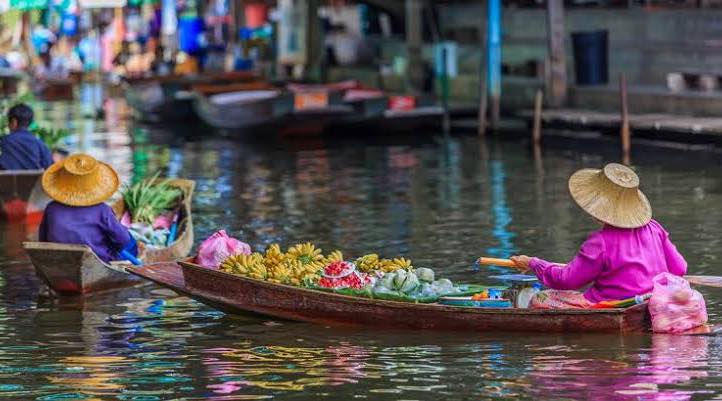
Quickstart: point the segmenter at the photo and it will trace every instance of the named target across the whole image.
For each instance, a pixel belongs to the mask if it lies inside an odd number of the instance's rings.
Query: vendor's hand
[[[525,255],[520,255],[516,256],[512,256],[510,259],[515,263],[516,267],[515,266],[516,269],[521,271],[522,272],[526,272],[530,270],[529,265],[531,258]]]

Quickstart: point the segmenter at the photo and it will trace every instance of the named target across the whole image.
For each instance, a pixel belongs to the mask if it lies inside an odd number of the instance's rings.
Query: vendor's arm
[[[116,250],[119,251],[125,248],[131,241],[131,236],[127,228],[120,223],[109,206],[104,206],[102,217],[104,224],[106,234],[111,243]]]
[[[600,232],[596,232],[591,235],[581,247],[577,255],[566,266],[562,266],[537,258],[532,258],[529,262],[529,267],[544,285],[550,288],[560,290],[577,290],[588,284],[594,280],[602,270],[604,266],[604,242]]]
[[[669,238],[669,233],[663,230],[662,239],[662,246],[664,250],[667,267],[669,272],[675,275],[684,276],[687,271],[687,262]]]

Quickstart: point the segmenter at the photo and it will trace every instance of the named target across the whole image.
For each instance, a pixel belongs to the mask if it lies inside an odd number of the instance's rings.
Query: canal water
[[[461,400],[505,399],[684,400],[722,399],[722,338],[655,335],[540,334],[398,332],[372,328],[344,329],[280,321],[254,316],[230,316],[153,285],[79,299],[51,300],[38,297],[37,280],[19,243],[36,228],[0,224],[0,398],[26,400],[232,400],[278,399]],[[220,228],[260,249],[274,241],[288,246],[307,240],[326,250],[340,249],[351,258],[368,252],[411,258],[416,266],[432,266],[438,274],[461,282],[486,282],[493,270],[473,266],[478,255],[505,257],[519,252],[564,262],[596,225],[569,200],[566,178],[579,167],[598,167],[617,158],[616,150],[598,146],[548,147],[540,159],[516,141],[459,136],[447,137],[427,132],[404,138],[378,138],[371,144],[359,141],[289,141],[271,144],[247,144],[198,127],[144,127],[130,122],[124,102],[110,99],[101,120],[87,117],[93,109],[64,104],[38,105],[40,121],[47,124],[69,124],[76,134],[66,143],[69,149],[86,151],[116,165],[125,182],[160,170],[169,175],[195,179],[198,186],[193,206],[197,242]],[[722,170],[716,159],[679,151],[642,149],[633,160],[655,212],[690,263],[691,273],[722,275],[719,264],[722,229]],[[711,321],[720,322],[721,291],[701,289],[707,300]]]

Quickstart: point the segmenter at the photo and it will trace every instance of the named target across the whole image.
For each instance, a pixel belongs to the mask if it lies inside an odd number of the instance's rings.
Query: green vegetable
[[[59,145],[63,139],[71,135],[71,132],[65,129],[55,129],[43,127],[39,127],[34,124],[30,127],[30,131],[45,143],[48,148],[52,151],[59,149]],[[27,103],[33,101],[33,97],[31,93],[26,93],[12,98],[0,99],[0,135],[5,135],[9,134],[9,122],[7,118],[7,111],[13,106],[22,103]]]
[[[421,282],[431,283],[433,282],[435,278],[435,274],[433,270],[428,268],[416,268],[415,272]]]
[[[410,293],[419,286],[419,280],[416,274],[412,272],[408,272],[406,275],[406,278],[403,283],[399,290],[404,293]]]
[[[452,293],[455,289],[452,282],[448,279],[440,279],[432,283],[432,287],[435,293],[441,296]]]
[[[71,135],[70,131],[63,129],[53,129],[42,127],[36,127],[30,130],[34,134],[46,144],[51,151],[59,148],[58,144],[59,145],[63,139]]]
[[[182,193],[179,189],[172,187],[167,180],[158,182],[158,173],[151,178],[129,186],[124,186],[122,193],[123,199],[130,214],[133,222],[140,222],[152,224],[156,217],[168,209],[175,207]]]
[[[400,290],[404,283],[406,279],[407,275],[407,271],[402,269],[401,269],[394,272],[395,277],[394,278],[394,289]]]

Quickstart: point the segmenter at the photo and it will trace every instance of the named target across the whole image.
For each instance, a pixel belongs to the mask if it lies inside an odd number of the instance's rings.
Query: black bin
[[[577,85],[606,85],[608,82],[608,31],[604,30],[599,31],[579,32],[575,32],[571,34],[572,38],[576,81]]]

